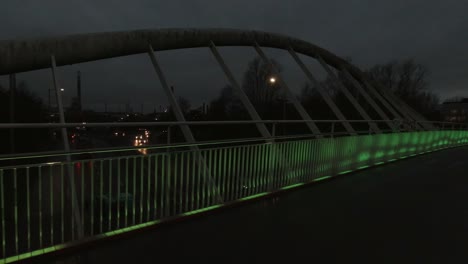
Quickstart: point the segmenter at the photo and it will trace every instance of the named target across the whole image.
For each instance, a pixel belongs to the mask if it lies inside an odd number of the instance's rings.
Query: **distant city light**
[[[64,88],[60,88],[60,91],[63,92],[64,92]]]
[[[270,77],[269,80],[270,83],[272,84],[276,83],[276,78],[274,77]]]

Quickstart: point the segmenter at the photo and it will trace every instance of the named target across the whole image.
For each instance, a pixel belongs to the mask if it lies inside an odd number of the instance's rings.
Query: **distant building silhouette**
[[[468,122],[468,98],[458,98],[454,100],[448,100],[443,103],[441,107],[441,109],[442,117],[444,121],[453,122],[459,122],[463,123]]]

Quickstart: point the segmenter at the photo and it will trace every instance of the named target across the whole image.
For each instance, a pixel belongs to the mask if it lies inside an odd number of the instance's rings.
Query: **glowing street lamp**
[[[269,78],[269,83],[271,84],[275,84],[276,82],[276,78],[273,76]]]
[[[64,92],[64,88],[60,88],[60,91],[63,92]]]

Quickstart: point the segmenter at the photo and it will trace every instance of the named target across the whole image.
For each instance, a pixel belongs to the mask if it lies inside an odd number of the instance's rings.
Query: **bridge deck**
[[[444,263],[467,262],[468,223],[468,146],[416,157],[355,173],[284,194],[279,197],[261,200],[248,204],[153,230],[124,239],[107,242],[86,250],[88,261],[92,263],[154,263],[160,260],[216,261],[229,262],[277,261],[285,257],[292,261],[324,259],[348,263],[352,260],[372,260],[376,263],[395,263],[398,259],[410,263]]]

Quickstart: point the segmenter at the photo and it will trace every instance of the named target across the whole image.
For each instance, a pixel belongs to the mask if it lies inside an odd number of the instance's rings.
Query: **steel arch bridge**
[[[10,84],[14,90],[15,73],[51,68],[57,102],[60,112],[60,123],[42,124],[0,123],[0,129],[61,127],[64,152],[1,156],[0,160],[29,160],[27,164],[0,167],[1,233],[2,244],[0,261],[15,261],[48,253],[75,245],[153,225],[172,219],[211,210],[225,205],[258,197],[277,191],[329,178],[333,176],[419,154],[468,143],[468,132],[461,124],[449,124],[450,130],[445,128],[447,124],[428,121],[390,91],[376,82],[369,80],[363,72],[345,60],[318,46],[296,38],[267,32],[229,29],[163,29],[85,34],[47,38],[0,41],[0,75],[10,75]],[[56,68],[60,66],[136,54],[147,53],[176,117],[177,122],[155,122],[143,124],[153,126],[172,125],[180,127],[187,144],[163,146],[173,151],[158,152],[142,156],[136,154],[107,158],[71,159],[84,152],[70,150],[66,128],[77,126],[99,127],[108,126],[139,126],[143,123],[92,123],[82,124],[66,123]],[[192,48],[209,48],[250,117],[251,121],[221,121],[187,122],[156,57],[157,51]],[[262,120],[218,50],[218,46],[244,46],[253,47],[263,62],[272,66],[281,86],[302,120]],[[277,48],[287,51],[319,93],[336,118],[335,120],[313,120],[287,85],[261,47]],[[236,141],[244,144],[219,147],[220,142],[196,142],[189,125],[228,124],[255,124],[261,136],[256,142]],[[350,120],[297,54],[302,54],[316,59],[363,120]],[[267,123],[304,123],[310,131],[310,138],[278,141],[273,130],[268,130]],[[336,132],[321,131],[316,124],[321,122],[341,124],[345,130],[344,136],[338,137]],[[360,102],[337,77],[337,72],[341,73],[364,99]],[[356,123],[367,123],[369,128],[365,135],[355,129]],[[372,120],[369,109],[379,116],[379,120]],[[84,153],[103,153],[99,150],[89,150]],[[107,150],[107,152],[128,151],[127,149]],[[59,160],[37,161],[53,157]],[[32,176],[40,182],[33,183]]]

